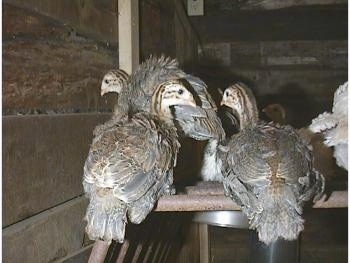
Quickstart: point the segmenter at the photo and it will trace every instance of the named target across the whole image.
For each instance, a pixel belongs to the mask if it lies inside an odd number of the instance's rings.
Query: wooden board
[[[45,15],[59,20],[73,28],[74,28],[81,34],[106,42],[117,44],[118,36],[118,10],[117,1],[107,0],[88,0],[84,1],[76,0],[53,1],[31,0],[30,1],[24,0],[6,0],[5,3],[9,3],[18,7],[38,12]]]
[[[260,12],[248,12],[228,10],[221,10],[211,14],[209,9],[205,16],[194,16],[190,18],[195,30],[199,35],[203,43],[210,42],[220,42],[238,40],[238,41],[253,40],[346,40],[348,35],[347,26],[348,26],[347,5],[341,6],[329,6],[326,8],[314,8],[286,9]]]
[[[3,44],[3,112],[7,114],[15,114],[19,112],[25,112],[35,109],[43,111],[52,110],[64,113],[68,112],[109,109],[113,108],[112,103],[100,97],[100,87],[103,76],[109,69],[114,68],[118,65],[118,57],[115,49],[109,48],[94,41],[77,36],[70,32],[70,28],[37,14],[5,4],[3,10],[4,19]]]
[[[43,262],[52,262],[57,259],[61,258],[81,248],[84,240],[84,231],[85,225],[82,220],[85,214],[87,203],[86,197],[79,197],[64,204],[39,214],[21,222],[6,228],[2,230],[3,250],[3,263],[22,262],[32,263]]]
[[[14,116],[3,117],[3,166],[3,227],[24,219],[72,198],[82,194],[82,183],[83,167],[92,138],[92,132],[95,126],[107,119],[111,115],[105,114],[84,114],[70,115],[61,115]]]

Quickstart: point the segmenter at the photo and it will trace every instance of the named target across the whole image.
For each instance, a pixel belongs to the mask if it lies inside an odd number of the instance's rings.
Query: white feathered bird
[[[335,91],[333,103],[332,113],[326,112],[320,114],[317,118],[313,119],[311,124],[309,127],[310,130],[315,133],[323,133],[325,138],[324,144],[329,147],[334,146],[334,156],[338,165],[348,170],[348,81],[342,85]]]

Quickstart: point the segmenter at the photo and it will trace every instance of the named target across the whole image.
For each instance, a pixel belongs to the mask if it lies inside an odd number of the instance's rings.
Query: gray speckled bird
[[[138,68],[130,77],[127,83],[120,93],[118,100],[118,104],[122,111],[132,115],[134,113],[140,111],[150,112],[150,107],[152,95],[156,86],[167,80],[174,79],[180,79],[186,87],[194,96],[197,106],[196,108],[183,105],[177,105],[172,108],[174,116],[179,130],[184,136],[188,136],[198,140],[206,140],[212,138],[224,138],[224,133],[220,120],[216,113],[217,109],[215,103],[208,92],[205,83],[198,78],[191,75],[187,74],[180,69],[177,61],[163,56],[159,57],[151,57],[142,63]]]
[[[109,120],[107,125],[102,125],[95,135],[84,168],[83,184],[86,195],[90,200],[85,217],[87,222],[86,231],[90,239],[101,239],[107,242],[115,241],[124,242],[125,228],[127,221],[137,224],[143,221],[153,208],[155,203],[160,196],[175,193],[172,187],[173,177],[173,168],[176,164],[176,159],[180,145],[178,141],[176,129],[173,123],[170,107],[176,105],[185,105],[196,106],[193,96],[182,84],[181,80],[168,80],[155,86],[151,102],[151,112],[137,112],[130,116],[125,115]]]
[[[324,177],[313,169],[313,157],[311,152],[301,139],[294,129],[289,126],[281,126],[277,124],[259,121],[255,99],[252,92],[243,84],[239,83],[231,86],[225,90],[221,104],[230,107],[236,115],[240,125],[240,132],[232,136],[226,145],[220,145],[217,149],[217,157],[222,165],[222,172],[225,194],[233,199],[237,204],[241,205],[243,211],[248,217],[251,229],[256,229],[260,240],[267,244],[275,241],[279,238],[290,240],[295,240],[303,229],[302,207],[304,203],[310,199],[317,200],[324,191]]]

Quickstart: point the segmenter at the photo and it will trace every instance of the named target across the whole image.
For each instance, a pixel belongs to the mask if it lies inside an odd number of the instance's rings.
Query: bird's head
[[[220,105],[224,105],[232,109],[234,115],[239,121],[240,125],[240,129],[243,129],[247,124],[254,123],[258,121],[258,113],[255,98],[251,90],[246,86],[242,83],[237,83],[232,85],[225,89]]]
[[[194,98],[192,94],[186,87],[186,85],[182,79],[175,79],[169,80],[164,82],[157,86],[153,94],[152,99],[152,111],[156,114],[165,117],[171,118],[172,114],[170,108],[172,106],[180,105],[184,105],[196,107],[196,103]]]
[[[129,75],[124,71],[120,69],[116,69],[118,70],[112,70],[107,73],[103,78],[101,85],[101,96],[102,96],[107,93],[112,92],[120,93],[123,87],[123,86],[127,81],[129,77]]]
[[[286,113],[284,108],[282,105],[277,103],[273,103],[266,106],[262,111],[263,112],[264,112],[269,119],[276,123],[284,124],[286,119]]]

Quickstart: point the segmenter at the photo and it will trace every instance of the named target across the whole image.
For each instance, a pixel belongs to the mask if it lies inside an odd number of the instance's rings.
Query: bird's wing
[[[185,78],[189,83],[193,89],[195,99],[197,99],[197,107],[178,106],[174,107],[174,116],[182,131],[185,135],[193,138],[198,140],[217,139],[221,140],[225,137],[225,133],[222,127],[221,122],[217,114],[217,108],[214,101],[208,92],[206,84],[198,78],[191,75],[187,74]]]
[[[127,122],[122,125],[117,125],[110,127],[104,132],[100,133],[93,141],[84,168],[84,178],[86,182],[95,184],[100,187],[113,188],[113,193],[119,198],[127,203],[135,201],[145,194],[156,182],[166,176],[166,172],[174,166],[177,152],[179,147],[176,137],[172,134],[163,131],[157,123],[141,116],[141,118],[136,117]]]

